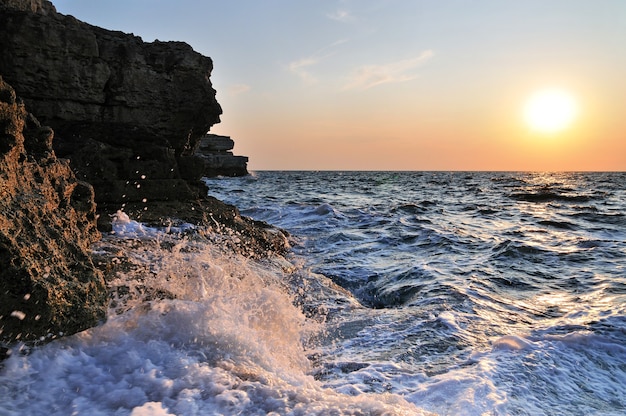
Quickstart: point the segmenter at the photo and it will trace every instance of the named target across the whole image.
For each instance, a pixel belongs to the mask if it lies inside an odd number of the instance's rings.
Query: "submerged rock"
[[[17,341],[44,341],[62,334],[71,334],[93,326],[105,317],[107,298],[103,276],[94,266],[90,256],[89,245],[101,236],[97,230],[93,188],[87,183],[77,180],[67,161],[58,159],[51,147],[54,132],[48,127],[43,127],[16,96],[14,90],[0,77],[0,343],[5,344]]]

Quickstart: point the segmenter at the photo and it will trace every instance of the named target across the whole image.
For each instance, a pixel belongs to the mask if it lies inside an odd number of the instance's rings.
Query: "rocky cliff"
[[[207,196],[207,189],[201,179],[206,170],[206,162],[193,154],[199,140],[218,119],[221,111],[211,84],[212,61],[181,42],[144,42],[137,36],[99,28],[58,13],[50,2],[43,0],[1,0],[0,5],[0,73],[37,117],[55,130],[54,150],[59,157],[69,158],[71,166],[78,178],[93,184],[101,228],[105,226],[111,215],[121,208],[135,219],[151,222],[167,221],[171,217],[210,224],[218,217],[255,238],[263,245],[274,247],[278,243],[270,236],[269,241],[246,219],[241,220],[237,209]]]
[[[53,338],[62,333],[71,334],[92,326],[105,317],[107,298],[103,277],[94,267],[90,255],[89,245],[98,239],[93,189],[89,184],[77,180],[66,161],[57,159],[51,147],[54,132],[48,127],[43,127],[16,97],[14,90],[0,78],[0,345],[16,341],[38,341]]]
[[[200,158],[204,164],[203,175],[207,177],[224,176],[244,176],[248,174],[247,167],[248,158],[244,156],[236,156],[231,151],[234,147],[234,142],[230,137],[212,134],[205,134],[199,141],[194,154]]]
[[[0,360],[3,344],[20,340],[36,342],[88,328],[104,318],[107,296],[103,274],[96,270],[90,257],[89,245],[99,237],[95,219],[105,219],[99,225],[104,228],[111,214],[122,208],[135,219],[152,224],[179,220],[197,224],[198,235],[225,235],[233,238],[211,239],[246,255],[263,256],[271,252],[282,252],[288,248],[284,232],[241,216],[236,208],[208,196],[201,180],[206,163],[192,154],[198,140],[219,118],[221,110],[210,82],[212,61],[181,42],[143,42],[136,36],[101,29],[57,13],[51,3],[43,0],[0,0],[0,78],[0,123]],[[107,259],[99,259],[99,266],[109,273]],[[54,128],[42,127],[37,118]]]
[[[27,10],[20,3],[34,4],[35,0],[20,1],[13,0],[14,8],[5,3],[0,14],[0,72],[26,102],[30,111],[37,115],[40,121],[54,128],[58,140],[80,142],[89,138],[113,145],[125,145],[130,141],[138,147],[137,143],[168,146],[181,155],[217,122],[221,113],[210,78],[213,66],[211,59],[196,52],[184,42],[159,42],[145,43],[137,36],[99,28],[58,13],[50,3],[43,1]]]
[[[126,203],[194,200],[207,192],[200,180],[204,164],[191,154],[199,138],[218,122],[221,111],[211,84],[212,61],[181,42],[143,42],[138,36],[102,29],[56,12],[51,3],[41,0],[11,0],[0,3],[0,73],[42,123],[51,126],[55,132],[54,148],[59,156],[69,158],[73,169],[79,178],[93,184],[100,208],[110,214]]]

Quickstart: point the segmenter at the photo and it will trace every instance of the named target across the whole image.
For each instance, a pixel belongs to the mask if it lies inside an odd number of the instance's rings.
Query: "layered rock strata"
[[[137,36],[99,28],[58,13],[50,2],[39,0],[10,0],[0,4],[0,72],[41,122],[52,127],[56,135],[54,147],[59,156],[69,158],[77,177],[93,184],[102,214],[112,214],[125,203],[195,200],[207,193],[201,179],[205,163],[192,155],[198,139],[219,121],[221,110],[211,83],[212,60],[196,52],[186,42],[144,42]]]
[[[234,142],[229,136],[224,136],[212,134],[206,134],[200,138],[194,154],[200,158],[204,164],[203,173],[205,177],[226,176],[244,176],[248,174],[247,167],[248,158],[244,156],[237,156],[233,154]]]
[[[93,326],[106,317],[107,296],[103,276],[92,263],[89,245],[99,239],[100,235],[97,230],[93,188],[87,183],[77,180],[67,161],[58,159],[52,148],[53,131],[48,127],[42,127],[35,117],[27,112],[23,103],[17,99],[14,91],[0,76],[0,345],[17,341],[35,342],[48,340],[62,334],[71,334]]]
[[[221,112],[210,78],[213,65],[211,59],[196,52],[184,42],[144,42],[138,36],[102,29],[56,12],[50,2],[40,1],[41,5],[32,7],[18,7],[20,3],[33,4],[37,1],[14,1],[3,4],[0,14],[0,72],[25,101],[28,107],[41,121],[55,130],[58,140],[78,144],[89,138],[113,145],[127,147],[130,141],[135,149],[147,144],[173,148],[178,156],[193,148],[195,143],[213,124],[218,123]]]
[[[139,37],[95,27],[58,13],[50,2],[42,0],[2,0],[0,4],[0,74],[15,90],[1,82],[0,88],[0,343],[23,341],[35,342],[88,328],[104,318],[107,298],[104,280],[93,266],[88,246],[99,237],[95,219],[104,230],[112,214],[122,208],[134,219],[150,224],[170,225],[177,221],[197,224],[196,233],[252,257],[285,251],[288,247],[285,233],[267,225],[241,216],[236,208],[207,196],[207,188],[200,180],[206,171],[205,161],[193,154],[199,139],[219,118],[221,111],[210,81],[212,60],[195,52],[188,44],[177,42],[144,43]],[[55,130],[43,127],[25,108]],[[56,157],[70,158],[70,164]],[[16,98],[16,92],[26,104]]]

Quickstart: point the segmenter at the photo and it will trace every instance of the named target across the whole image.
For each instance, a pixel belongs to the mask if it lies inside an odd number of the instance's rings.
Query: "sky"
[[[248,170],[375,170],[626,171],[626,1],[622,0],[283,0],[167,0],[52,0],[58,11],[103,28],[137,34],[146,42],[175,40],[187,42],[198,52],[213,59],[214,68],[211,79],[224,113],[210,132],[233,137],[235,154],[249,156]],[[570,121],[557,131],[545,132],[527,120],[525,106],[535,92],[554,88],[569,96],[575,108]],[[560,104],[547,103],[546,117],[553,117],[551,108]]]

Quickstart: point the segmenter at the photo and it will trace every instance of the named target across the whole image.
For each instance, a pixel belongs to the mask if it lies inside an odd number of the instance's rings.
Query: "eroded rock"
[[[206,134],[200,138],[194,153],[197,156],[203,161],[203,175],[207,177],[224,176],[244,176],[248,174],[247,167],[248,158],[244,156],[238,156],[233,154],[234,142],[229,136],[225,136],[212,134]]]
[[[54,133],[49,127],[44,127],[28,112],[11,87],[0,76],[0,343],[6,344],[17,341],[36,342],[53,338],[61,334],[71,334],[88,328],[105,318],[107,298],[103,276],[94,266],[90,256],[89,245],[99,239],[100,235],[97,230],[93,188],[87,183],[77,180],[67,161],[58,159],[51,146]]]
[[[194,200],[206,194],[206,188],[200,180],[203,174],[203,162],[192,155],[199,138],[218,122],[221,111],[210,78],[213,64],[211,59],[196,52],[188,44],[181,42],[144,42],[137,36],[100,28],[56,12],[51,3],[40,0],[12,0],[0,3],[0,72],[24,100],[29,110],[44,124],[51,126],[55,132],[54,149],[59,157],[68,158],[78,178],[94,184],[96,201],[103,210],[112,206],[113,213],[125,203]]]

